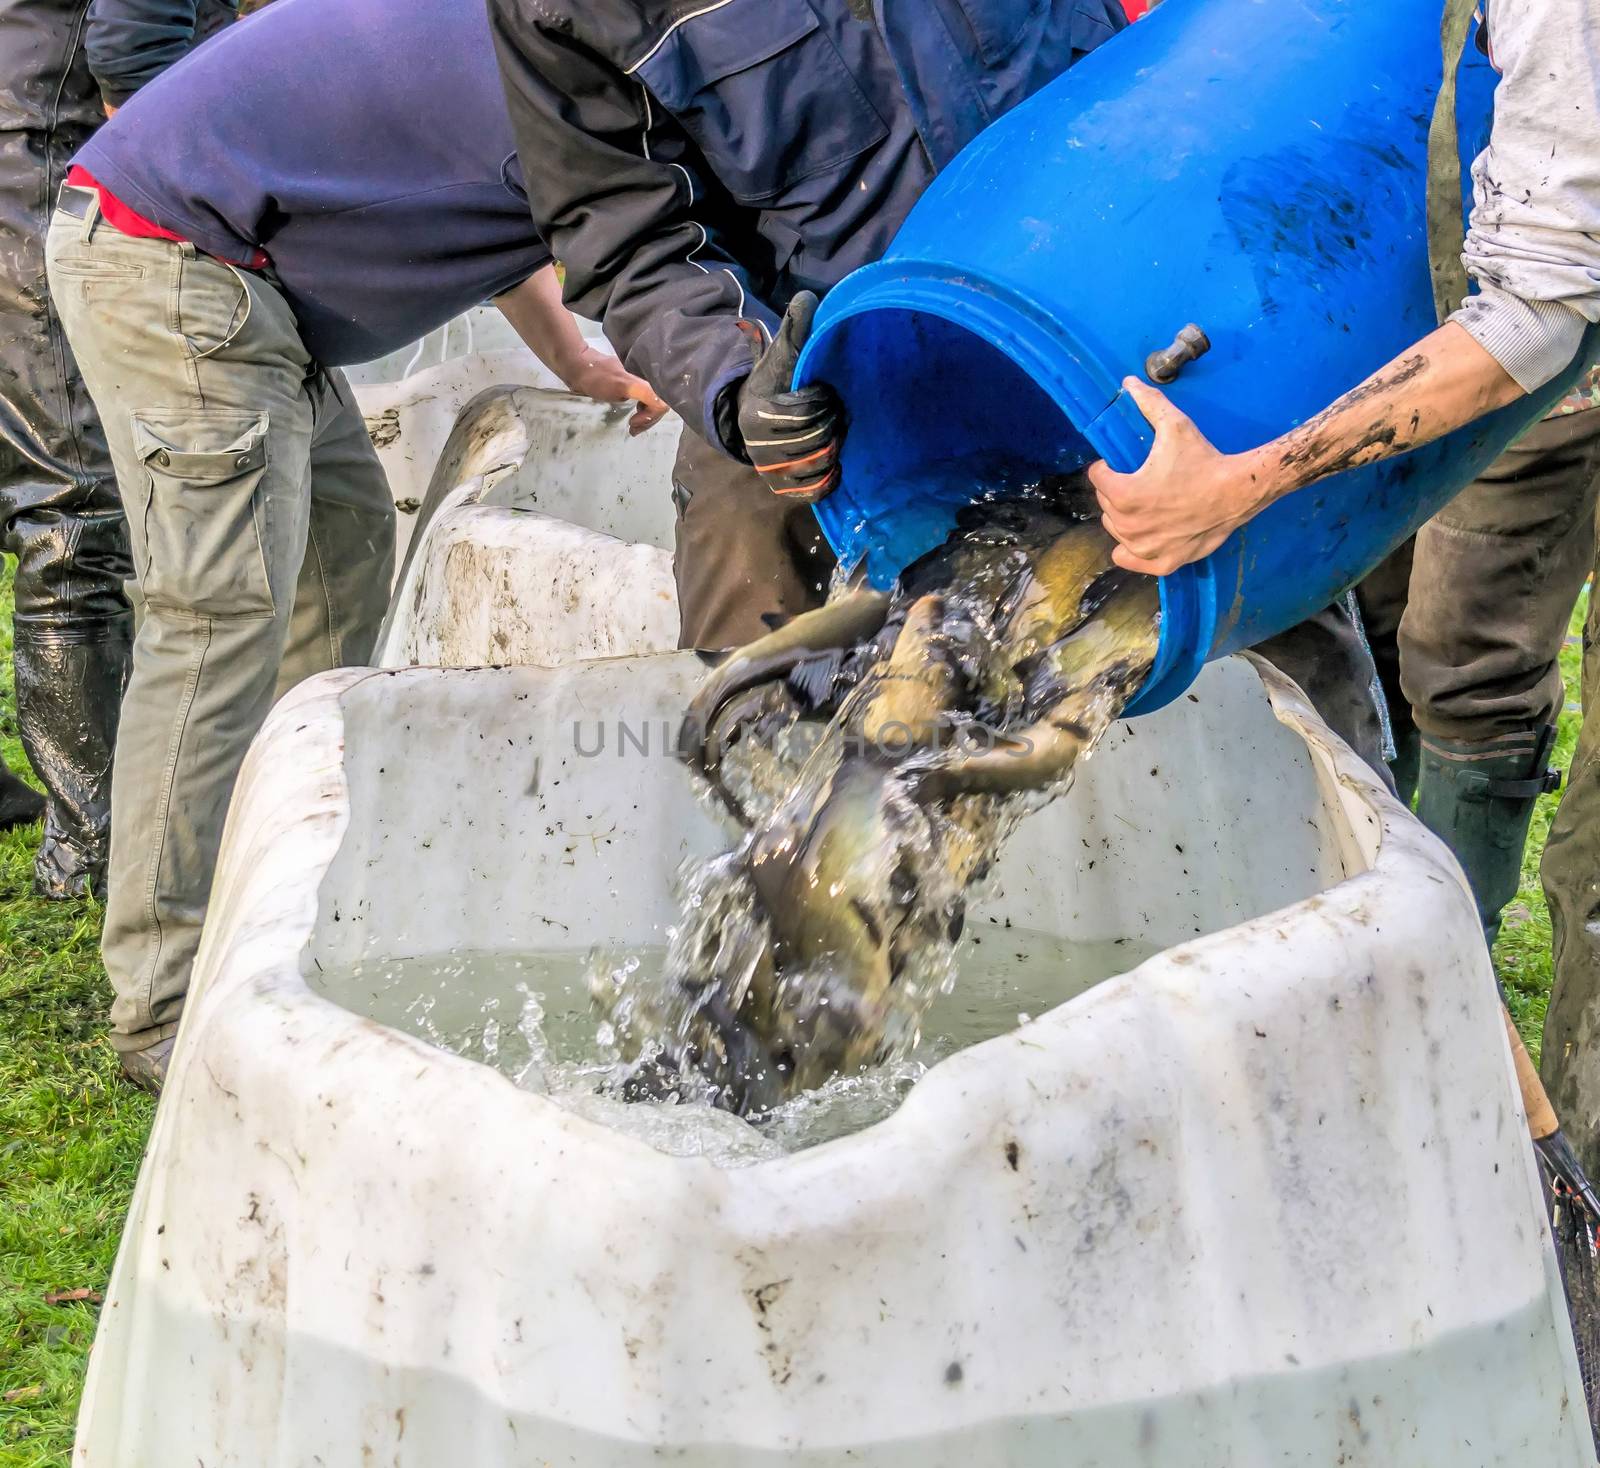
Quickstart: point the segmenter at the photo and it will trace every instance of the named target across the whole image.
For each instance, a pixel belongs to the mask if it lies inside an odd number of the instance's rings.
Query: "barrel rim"
[[[1095,452],[1114,467],[1127,472],[1141,464],[1153,440],[1151,429],[1115,374],[1108,373],[1067,326],[1005,284],[952,263],[920,258],[876,262],[855,272],[829,294],[796,369],[795,387],[806,386],[825,345],[846,322],[878,311],[913,311],[934,316],[971,333],[1013,362],[1039,386]],[[1129,716],[1152,712],[1177,699],[1191,686],[1210,654],[1218,630],[1216,555],[1239,554],[1233,540],[1221,552],[1159,579],[1162,620],[1155,664],[1126,711]]]

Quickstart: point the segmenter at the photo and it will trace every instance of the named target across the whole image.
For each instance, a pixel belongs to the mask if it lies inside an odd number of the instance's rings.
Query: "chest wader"
[[[48,294],[43,246],[56,196],[72,156],[104,119],[99,91],[87,65],[83,42],[90,0],[0,0],[0,487],[0,549],[16,558],[14,658],[20,739],[48,794],[44,840],[35,864],[35,889],[46,898],[65,899],[103,888],[108,845],[111,766],[121,700],[130,667],[133,617],[123,588],[132,571],[122,507],[103,434]],[[222,5],[199,6],[197,41],[231,18]],[[0,822],[7,786],[0,778]]]
[[[108,837],[111,757],[131,649],[132,617],[122,582],[132,573],[122,512],[103,435],[47,294],[43,245],[51,207],[69,160],[102,118],[98,93],[84,58],[82,40],[89,0],[0,0],[0,275],[0,548],[16,557],[14,644],[19,727],[24,746],[49,795],[44,843],[35,865],[35,885],[43,895],[65,899],[103,882]]]
[[[1498,936],[1503,911],[1519,891],[1523,856],[1537,798],[1559,788],[1561,775],[1548,767],[1556,731],[1549,725],[1483,741],[1455,741],[1423,736],[1417,778],[1417,814],[1424,824],[1450,846],[1469,880],[1487,942],[1492,947]],[[1447,0],[1441,30],[1444,75],[1429,135],[1427,222],[1437,317],[1442,324],[1466,298],[1469,280],[1462,259],[1462,179],[1459,142],[1455,123],[1457,75],[1477,0]]]

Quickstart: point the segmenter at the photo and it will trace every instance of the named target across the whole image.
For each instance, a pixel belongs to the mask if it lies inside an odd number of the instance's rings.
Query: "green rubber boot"
[[[1556,731],[1550,725],[1540,729],[1480,743],[1445,740],[1426,735],[1422,738],[1417,813],[1425,825],[1447,843],[1463,867],[1476,901],[1486,941],[1492,949],[1498,935],[1503,909],[1517,894],[1529,826],[1538,797],[1560,787],[1561,773],[1548,767]]]

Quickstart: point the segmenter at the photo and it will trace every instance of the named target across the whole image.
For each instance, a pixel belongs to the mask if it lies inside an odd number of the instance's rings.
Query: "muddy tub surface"
[[[1457,869],[1271,670],[1239,658],[1208,668],[1188,700],[1112,733],[1070,797],[1025,823],[971,919],[974,934],[1023,928],[1097,944],[1135,937],[1159,954],[1060,1003],[934,1066],[891,1117],[851,1136],[740,1167],[670,1154],[405,1029],[403,994],[369,995],[347,978],[364,964],[653,944],[673,919],[672,870],[726,840],[674,760],[592,731],[671,723],[699,675],[693,657],[665,655],[540,670],[347,672],[312,681],[278,707],[252,752],[232,813],[192,999],[102,1315],[74,1460],[91,1468],[514,1465],[872,1468],[1295,1468],[1593,1464],[1580,1387],[1489,967]]]
[[[604,406],[570,394],[527,350],[493,346],[508,328],[491,318],[467,334],[470,316],[418,346],[430,365],[395,359],[364,369],[373,380],[356,389],[399,507],[400,549],[393,602],[374,660],[379,666],[498,666],[555,663],[671,650],[678,642],[678,608],[672,569],[674,521],[672,471],[681,425],[671,418],[637,438],[626,430],[631,409]]]

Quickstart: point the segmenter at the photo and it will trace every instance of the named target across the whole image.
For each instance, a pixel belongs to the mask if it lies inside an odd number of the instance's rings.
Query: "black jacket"
[[[106,104],[117,108],[148,82],[186,55],[190,49],[237,16],[237,0],[93,0],[84,41],[90,67]]]
[[[879,257],[932,176],[991,121],[1023,100],[1127,23],[1116,0],[556,0],[488,0],[536,223],[566,267],[568,304],[601,321],[629,368],[644,377],[692,424],[717,443],[715,400],[750,370],[754,350],[741,318],[771,331],[788,300],[801,287],[825,291],[851,270]]]

